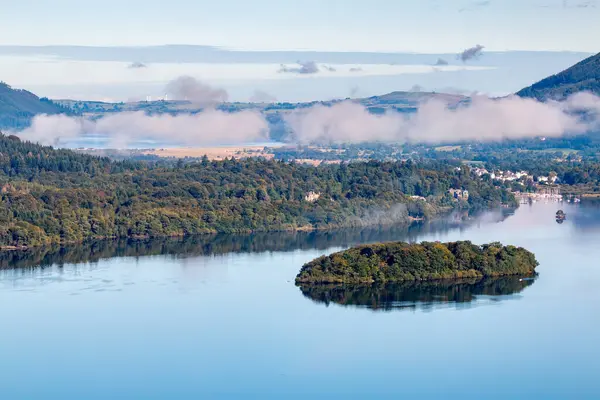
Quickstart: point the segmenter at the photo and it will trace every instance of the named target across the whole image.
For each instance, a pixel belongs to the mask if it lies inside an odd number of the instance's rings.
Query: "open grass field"
[[[168,157],[183,158],[188,157],[199,158],[205,155],[212,160],[220,160],[233,157],[236,158],[259,157],[272,158],[273,154],[265,151],[263,146],[231,146],[227,147],[193,147],[165,148],[146,150],[142,151],[142,154],[155,155],[162,157]]]
[[[436,151],[445,152],[450,152],[455,150],[459,150],[463,147],[459,146],[440,146],[435,148]]]

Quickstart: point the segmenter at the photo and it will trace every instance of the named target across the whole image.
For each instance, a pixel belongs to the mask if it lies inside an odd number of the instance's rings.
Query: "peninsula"
[[[432,242],[423,242],[419,244],[411,244],[403,242],[384,243],[358,246],[327,256],[320,257],[304,265],[296,278],[296,284],[328,284],[333,283],[364,284],[394,282],[510,276],[533,276],[538,263],[533,253],[520,247],[506,246],[496,242],[479,246],[468,241],[446,243]]]

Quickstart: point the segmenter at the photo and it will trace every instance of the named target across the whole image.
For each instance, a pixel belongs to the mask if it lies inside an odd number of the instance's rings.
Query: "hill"
[[[4,82],[0,82],[0,129],[4,128],[9,129],[19,129],[28,126],[32,118],[37,114],[56,114],[70,111],[46,98],[40,98],[34,94],[26,90],[14,89]]]
[[[409,106],[416,107],[425,101],[436,100],[444,102],[450,105],[455,105],[467,99],[465,96],[452,94],[431,92],[409,92],[395,91],[384,95],[374,96],[367,98],[359,99],[360,103],[367,106],[381,106],[386,105]]]
[[[410,92],[395,91],[386,94],[364,98],[331,100],[294,103],[284,102],[267,103],[237,102],[227,102],[219,104],[217,108],[224,111],[234,112],[246,109],[253,109],[268,114],[288,111],[299,108],[306,108],[319,104],[328,106],[346,100],[353,100],[367,107],[402,108],[417,108],[419,104],[431,100],[438,100],[453,106],[469,99],[465,96],[452,94],[429,92]],[[150,113],[197,113],[203,108],[188,101],[163,100],[147,101],[139,101],[123,103],[111,103],[95,101],[75,100],[61,99],[63,100],[55,100],[55,103],[68,109],[91,116],[101,116],[108,113],[121,112],[131,112],[142,111]]]
[[[588,91],[600,95],[600,52],[555,75],[546,78],[532,85],[517,92],[517,96],[535,98],[541,101],[550,100],[561,100],[572,94],[582,91]]]

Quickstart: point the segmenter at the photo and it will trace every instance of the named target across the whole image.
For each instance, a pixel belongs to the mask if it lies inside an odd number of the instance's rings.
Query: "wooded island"
[[[533,253],[521,247],[505,246],[498,242],[481,245],[472,244],[469,240],[445,243],[433,242],[424,242],[417,244],[398,242],[363,245],[330,255],[320,257],[304,265],[296,278],[296,284],[311,283],[315,284],[336,283],[361,284],[430,280],[510,276],[514,275],[529,276],[535,275],[535,269],[538,264]]]

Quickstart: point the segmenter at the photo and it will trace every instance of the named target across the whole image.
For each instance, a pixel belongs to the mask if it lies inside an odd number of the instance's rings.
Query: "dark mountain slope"
[[[40,98],[28,91],[24,90],[14,89],[5,83],[0,81],[0,128],[11,128],[16,129],[26,127],[29,123],[32,117],[37,114],[54,114],[66,112],[67,109],[45,98]]]
[[[523,89],[516,94],[522,97],[528,97],[535,98],[542,101],[551,99],[560,100],[565,98],[574,93],[582,91],[588,91],[600,95],[600,53],[586,59],[563,71],[557,74],[544,79],[536,83],[529,87]]]

